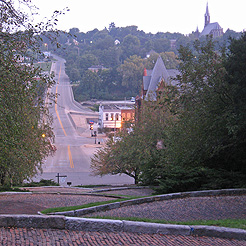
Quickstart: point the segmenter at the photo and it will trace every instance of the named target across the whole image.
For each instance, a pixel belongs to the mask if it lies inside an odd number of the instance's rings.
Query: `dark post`
[[[97,133],[98,132],[94,131],[95,140],[95,144],[96,144],[97,134]]]
[[[56,174],[58,175],[54,177],[57,177],[58,185],[59,183],[59,178],[62,177],[60,178],[64,177],[67,177],[67,175],[62,175],[64,176],[59,175],[59,173]]]

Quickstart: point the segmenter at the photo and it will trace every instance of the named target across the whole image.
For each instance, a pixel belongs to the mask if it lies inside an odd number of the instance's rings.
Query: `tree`
[[[118,70],[122,75],[123,79],[122,81],[122,85],[126,87],[132,91],[132,92],[137,94],[140,90],[140,85],[141,87],[143,73],[144,67],[143,60],[141,57],[134,55],[129,58],[120,66]]]
[[[140,40],[135,36],[130,34],[126,36],[125,36],[122,43],[122,51],[121,59],[125,60],[131,56],[137,55],[138,57],[140,54]]]
[[[39,38],[39,34],[42,29],[41,24],[34,27],[28,22],[27,16],[23,12],[16,9],[11,1],[2,0],[0,4],[1,5],[0,42],[0,137],[0,185],[16,183],[21,183],[24,179],[28,179],[35,175],[37,171],[42,169],[42,163],[44,158],[53,153],[55,149],[52,143],[53,139],[53,133],[51,127],[51,118],[48,113],[48,110],[45,104],[45,95],[48,87],[53,83],[52,79],[48,76],[41,75],[41,70],[34,67],[32,63],[28,64],[22,62],[31,50],[35,53],[38,53]],[[20,0],[18,4],[22,5],[31,4],[30,1]]]
[[[142,152],[141,146],[137,138],[136,140],[134,133],[129,135],[125,135],[122,139],[122,135],[120,140],[115,142],[111,139],[107,141],[106,146],[98,150],[91,159],[91,168],[93,171],[94,175],[100,175],[102,176],[108,174],[116,175],[117,174],[125,174],[135,179],[135,184],[138,184],[139,180],[140,171],[139,164],[139,159],[140,161],[139,156]],[[138,144],[139,149],[134,148]],[[134,147],[131,145],[133,143]]]
[[[159,55],[161,55],[162,59],[163,60],[165,65],[167,69],[177,69],[178,65],[179,65],[179,61],[177,56],[176,56],[174,52],[164,52],[160,54],[156,53],[155,53],[151,55],[148,58],[145,63],[145,67],[148,69],[153,69],[154,66]]]
[[[171,112],[173,107],[176,93],[176,89],[172,87],[163,87],[163,90],[158,92],[158,97],[157,102],[143,102],[141,110],[141,115],[136,123],[130,122],[132,125],[132,130],[129,134],[124,128],[118,136],[119,140],[115,142],[111,138],[106,144],[106,146],[97,151],[91,159],[91,167],[95,175],[117,174],[121,174],[123,173],[135,179],[135,184],[142,183],[148,185],[158,185],[158,180],[162,178],[162,170],[165,165],[167,131],[166,130],[172,123],[175,118],[174,114]]]
[[[245,59],[246,55],[246,32],[238,39],[230,39],[229,53],[227,58],[225,62],[225,68],[227,72],[226,77],[226,82],[228,83],[227,94],[229,97],[229,103],[227,107],[228,112],[226,116],[228,117],[228,122],[226,126],[230,135],[230,144],[229,149],[225,150],[226,156],[224,156],[234,163],[234,169],[242,172],[246,175],[246,156],[245,152],[246,144],[246,74],[245,76],[246,63]]]
[[[245,62],[243,58],[246,50],[244,37],[237,41],[233,41],[229,49],[231,54],[227,57],[223,49],[219,52],[215,51],[215,45],[211,37],[207,37],[206,41],[202,42],[197,40],[194,44],[194,51],[186,47],[181,47],[180,52],[180,57],[181,61],[180,68],[181,74],[178,78],[180,82],[180,89],[181,95],[179,101],[180,105],[180,110],[177,122],[170,132],[170,141],[168,153],[168,161],[174,166],[178,166],[186,172],[193,170],[200,170],[196,173],[198,180],[196,181],[197,189],[208,188],[221,188],[242,187],[245,183],[245,153],[243,150],[245,147],[245,110],[244,96],[239,96],[244,89],[243,74]],[[240,103],[236,106],[235,102],[239,99]],[[235,115],[235,110],[240,113]]]
[[[86,100],[87,100],[91,97],[92,98],[94,98],[98,96],[98,91],[100,90],[101,86],[101,82],[100,78],[96,72],[93,72],[89,70],[87,70],[82,77],[80,83],[78,87],[75,87],[74,92],[75,90],[75,99],[79,101]]]

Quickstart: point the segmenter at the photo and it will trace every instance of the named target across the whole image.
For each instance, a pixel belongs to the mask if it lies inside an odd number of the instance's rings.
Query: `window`
[[[115,114],[111,113],[111,118],[110,118],[112,122],[114,119],[114,115]]]
[[[120,114],[116,113],[115,118],[116,121],[120,120],[119,119],[119,115]]]
[[[108,121],[108,113],[106,113],[106,121]]]

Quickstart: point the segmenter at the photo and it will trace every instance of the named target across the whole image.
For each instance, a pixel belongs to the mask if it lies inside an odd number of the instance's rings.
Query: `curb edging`
[[[0,215],[0,227],[38,228],[41,229],[58,229],[91,231],[104,232],[124,232],[135,233],[158,234],[167,234],[189,236],[202,236],[224,238],[229,239],[246,240],[246,230],[211,226],[193,226],[181,225],[163,224],[153,223],[137,222],[121,220],[95,219],[79,218],[60,216],[32,215]]]

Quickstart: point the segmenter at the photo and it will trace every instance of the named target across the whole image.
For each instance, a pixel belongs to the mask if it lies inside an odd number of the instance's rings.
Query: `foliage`
[[[33,66],[33,60],[28,55],[32,49],[33,53],[39,53],[38,47],[40,42],[38,34],[42,28],[41,24],[34,27],[28,22],[27,16],[23,12],[16,9],[11,1],[1,1],[0,58],[0,150],[0,185],[6,185],[14,183],[20,183],[36,174],[38,170],[41,170],[43,158],[56,151],[52,143],[53,139],[53,133],[51,127],[51,120],[45,102],[45,95],[48,87],[52,85],[52,78],[48,75],[41,74],[41,68]],[[20,6],[27,5],[31,5],[30,1],[19,0]],[[29,64],[22,61],[29,60]]]
[[[121,74],[123,79],[122,80],[122,85],[128,88],[134,92],[134,93],[138,93],[140,90],[140,85],[141,87],[143,73],[144,67],[143,60],[140,58],[142,57],[134,56],[129,57],[131,58],[126,59],[124,63],[118,68],[118,70]]]
[[[221,53],[216,52],[214,48],[214,43],[210,37],[204,42],[195,41],[195,53],[187,47],[181,47],[180,52],[181,63],[180,65],[181,75],[179,76],[181,95],[179,101],[181,107],[176,124],[170,130],[170,139],[168,149],[168,161],[170,164],[169,169],[164,170],[164,179],[160,180],[161,185],[160,188],[161,192],[170,192],[195,189],[208,189],[242,187],[246,187],[245,179],[246,175],[245,168],[245,99],[243,92],[245,86],[244,73],[245,60],[241,59],[246,55],[246,49],[245,34],[238,40],[232,40],[229,49],[229,56],[222,49]]]
[[[16,187],[4,186],[0,186],[0,192],[7,192],[5,191],[10,192],[29,192],[29,190],[17,188]]]
[[[181,99],[184,106],[184,110],[180,117],[180,122],[173,131],[173,136],[177,143],[175,145],[177,157],[175,162],[183,163],[186,165],[204,165],[208,167],[213,168],[216,162],[216,167],[224,169],[228,171],[243,171],[244,156],[243,151],[239,152],[240,149],[234,147],[240,143],[245,144],[244,140],[240,139],[240,137],[234,134],[232,130],[235,126],[232,118],[236,116],[232,112],[233,103],[232,98],[236,96],[232,84],[228,83],[227,76],[228,69],[224,65],[225,58],[227,63],[232,64],[231,57],[225,57],[224,53],[219,54],[214,51],[214,44],[210,38],[205,44],[199,43],[195,44],[197,55],[195,56],[186,49],[181,51],[181,58],[184,62],[180,65],[182,74],[179,78],[183,91]],[[242,135],[245,125],[245,118],[238,117],[238,122],[242,128]],[[245,115],[245,108],[237,104],[241,116]],[[233,81],[237,81],[237,86],[244,89],[238,78],[234,76]],[[240,44],[245,48],[245,43],[241,38]],[[241,69],[242,63],[237,68],[244,73]]]
[[[209,37],[204,41],[195,40],[193,48],[180,46],[180,74],[177,78],[179,83],[179,87],[167,86],[164,82],[160,83],[157,93],[157,100],[153,102],[142,100],[141,104],[133,130],[130,134],[123,132],[120,136],[120,141],[116,142],[111,141],[93,157],[92,164],[95,174],[103,175],[109,173],[113,174],[124,173],[135,178],[136,183],[140,182],[146,185],[160,185],[158,191],[162,193],[181,191],[211,189],[238,188],[246,186],[245,157],[245,104],[245,67],[246,39],[244,34],[239,40],[232,39],[228,52],[222,48],[220,52],[216,51],[214,41]]]
[[[115,142],[112,139],[107,142],[105,147],[102,148],[95,153],[91,160],[91,167],[95,175],[115,174],[119,174],[123,173],[133,178],[134,178],[136,184],[143,182],[146,184],[158,184],[157,179],[160,178],[160,171],[162,164],[161,162],[165,159],[165,149],[164,145],[166,140],[165,129],[170,123],[171,125],[174,119],[171,113],[176,92],[175,88],[169,87],[164,87],[163,91],[159,91],[158,102],[158,107],[156,103],[148,102],[143,102],[144,106],[136,124],[132,124],[132,130],[129,134],[125,129],[119,134],[117,136],[119,140]],[[161,148],[157,147],[159,140],[162,144]]]
[[[139,177],[140,173],[139,166],[139,160],[141,163],[141,151],[143,150],[137,147],[141,147],[140,144],[133,134],[127,135],[125,133],[125,137],[121,136],[122,139],[116,142],[112,139],[108,140],[105,146],[96,152],[91,159],[91,168],[93,171],[94,175],[99,175],[104,176],[102,175],[110,174],[114,175],[123,173],[135,179],[135,184],[139,183]],[[132,148],[131,144],[136,145],[136,148]]]
[[[245,188],[246,186],[244,181],[245,177],[242,173],[238,172],[229,172],[225,170],[212,169],[204,167],[184,167],[180,165],[171,165],[166,168],[161,170],[162,174],[162,178],[159,181],[159,186],[155,190],[157,194],[164,194],[176,192],[192,191],[197,190],[219,189],[236,188]]]
[[[49,186],[59,186],[59,184],[52,180],[48,180],[42,179],[38,182],[34,182],[34,181],[28,183],[24,183],[23,182],[22,187],[34,187]]]
[[[151,51],[157,52],[156,56],[161,55],[167,69],[177,69],[178,63],[176,59],[180,45],[185,46],[192,43],[196,39],[196,35],[193,33],[188,36],[178,33],[164,33],[160,32],[155,34],[148,33],[138,30],[138,26],[117,27],[114,23],[110,23],[109,28],[101,30],[95,29],[86,33],[80,32],[77,27],[70,29],[69,33],[59,33],[58,41],[60,42],[63,49],[57,50],[45,37],[44,40],[48,43],[48,47],[56,52],[66,60],[66,72],[72,82],[80,81],[85,71],[92,65],[101,65],[107,68],[109,72],[114,71],[114,78],[107,77],[108,82],[104,80],[100,94],[100,98],[105,99],[121,99],[127,97],[135,96],[140,93],[135,86],[140,84],[137,80],[135,83],[132,79],[140,79],[138,70],[130,67],[126,67],[125,73],[129,74],[130,83],[126,78],[122,77],[122,65],[134,56],[142,58],[143,64],[151,70],[154,64],[153,62],[156,58],[146,61],[146,54]],[[228,44],[228,38],[230,35],[237,38],[241,35],[228,29],[224,36],[216,38],[219,44]],[[79,94],[75,96],[83,100],[84,96]],[[176,40],[174,45],[171,46],[171,41],[173,42]],[[214,46],[218,50],[219,45]],[[130,88],[132,84],[135,88]],[[202,40],[205,38],[199,38]],[[106,85],[104,88],[104,82]]]

